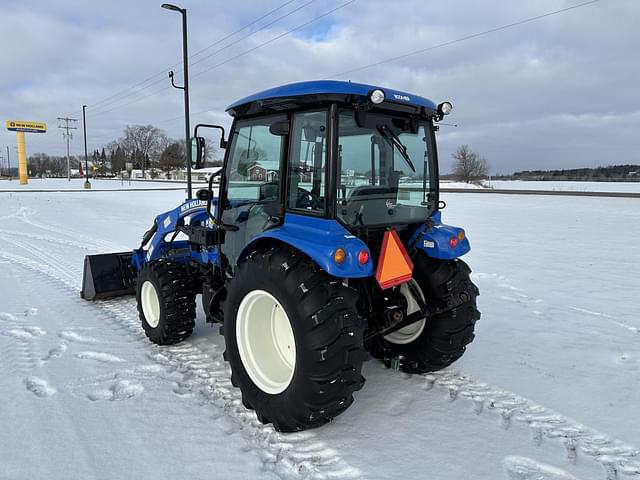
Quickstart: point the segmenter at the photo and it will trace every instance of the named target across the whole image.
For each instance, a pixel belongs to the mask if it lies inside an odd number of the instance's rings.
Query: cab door
[[[235,265],[240,254],[252,238],[277,224],[277,220],[273,217],[274,206],[282,205],[281,193],[281,179],[286,149],[286,135],[282,135],[273,125],[286,123],[287,115],[274,115],[261,118],[237,121],[231,134],[230,147],[225,168],[225,181],[226,191],[221,194],[221,203],[223,207],[221,217],[223,223],[237,227],[236,231],[227,231],[221,250],[231,265]]]

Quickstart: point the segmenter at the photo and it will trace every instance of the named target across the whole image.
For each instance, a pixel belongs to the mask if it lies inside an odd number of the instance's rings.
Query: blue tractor
[[[230,363],[233,384],[241,389],[244,406],[255,411],[260,422],[273,424],[278,431],[295,431],[320,426],[346,410],[353,401],[353,393],[363,387],[362,363],[371,356],[407,373],[422,373],[442,369],[460,358],[474,337],[474,325],[481,316],[475,305],[479,291],[470,279],[470,268],[459,258],[471,249],[463,229],[442,224],[435,134],[440,120],[451,111],[451,103],[435,104],[424,97],[376,86],[336,81],[314,81],[287,85],[257,93],[232,104],[227,110],[234,120],[227,140],[222,126],[198,124],[192,144],[195,168],[202,166],[206,145],[198,130],[209,126],[221,130],[220,147],[226,151],[217,188],[212,175],[207,187],[178,207],[156,217],[137,250],[86,257],[82,296],[90,300],[135,293],[142,327],[151,341],[162,346],[181,342],[193,333],[196,315],[196,296],[200,294],[207,322],[219,323],[227,347],[223,357]]]

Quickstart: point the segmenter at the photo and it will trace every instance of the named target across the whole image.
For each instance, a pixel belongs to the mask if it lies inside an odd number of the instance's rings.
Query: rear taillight
[[[360,264],[364,265],[364,264],[368,263],[370,256],[369,257],[369,252],[365,250],[361,250],[358,255],[358,260]]]

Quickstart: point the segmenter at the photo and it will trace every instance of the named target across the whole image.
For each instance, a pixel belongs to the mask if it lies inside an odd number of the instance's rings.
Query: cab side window
[[[302,112],[293,115],[290,137],[291,144],[289,162],[287,208],[324,213],[326,176],[327,136],[327,110],[322,111]]]
[[[227,199],[232,203],[252,203],[272,200],[276,201],[279,197],[279,191],[282,147],[285,137],[272,134],[269,129],[273,123],[286,120],[285,116],[278,115],[254,120],[239,122],[233,135],[231,146],[231,157],[227,172]]]

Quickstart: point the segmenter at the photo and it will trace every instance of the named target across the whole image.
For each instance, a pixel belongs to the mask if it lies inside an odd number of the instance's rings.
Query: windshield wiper
[[[410,158],[407,152],[407,148],[402,142],[396,134],[386,125],[378,125],[377,129],[383,136],[391,145],[396,147],[413,172],[415,173],[416,171],[415,167]]]

